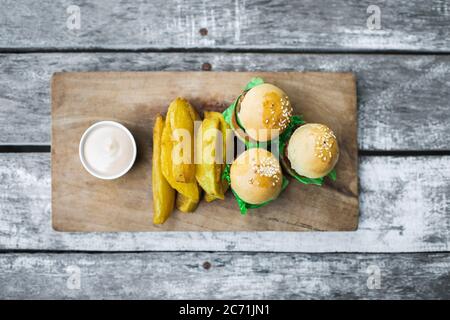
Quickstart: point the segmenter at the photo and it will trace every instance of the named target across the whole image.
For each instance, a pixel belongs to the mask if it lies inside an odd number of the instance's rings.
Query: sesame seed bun
[[[287,147],[287,156],[290,162],[291,168],[298,174],[310,178],[318,178],[326,176],[335,166],[339,157],[339,148],[338,143],[334,134],[327,126],[320,124],[306,124],[296,129],[289,140]]]
[[[277,138],[286,128],[289,123],[292,112],[292,107],[288,97],[281,89],[271,84],[265,83],[248,90],[240,101],[238,108],[238,116],[241,124],[251,139],[258,141],[268,141]]]
[[[256,148],[252,148],[242,153],[233,163],[230,170],[231,187],[236,194],[244,201],[251,204],[260,204],[276,198],[280,193],[282,186],[282,174],[279,162],[272,153],[264,149]]]

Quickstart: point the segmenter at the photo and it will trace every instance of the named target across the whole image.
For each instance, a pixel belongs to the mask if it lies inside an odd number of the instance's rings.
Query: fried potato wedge
[[[152,180],[153,202],[153,210],[154,208],[153,221],[154,224],[162,224],[167,220],[174,208],[175,198],[175,190],[170,185],[162,173],[161,162],[161,138],[164,125],[163,116],[159,115],[156,118],[153,133],[153,147],[152,170]]]
[[[198,132],[196,144],[198,160],[199,163],[196,166],[196,178],[203,190],[205,190],[205,201],[210,202],[216,199],[224,199],[224,194],[228,187],[228,183],[222,179],[222,173],[225,165],[226,157],[226,151],[227,131],[228,125],[223,118],[222,114],[217,112],[205,112],[205,117]]]
[[[194,203],[197,204],[200,199],[200,189],[196,180],[195,179],[195,165],[192,157],[192,165],[185,167],[178,167],[173,164],[173,157],[174,142],[172,138],[173,136],[173,129],[172,124],[176,122],[178,125],[181,121],[173,119],[181,114],[187,115],[192,121],[192,115],[195,115],[195,111],[185,99],[178,98],[172,102],[167,115],[162,134],[161,141],[161,163],[162,173],[168,182],[179,194],[176,199],[179,199],[181,194],[183,199],[189,199],[189,205],[181,206],[183,212],[189,212],[195,209]],[[192,175],[194,178],[191,182],[181,182],[176,180],[174,172],[181,173],[179,172],[187,173],[187,176]],[[185,106],[184,110],[175,112],[179,104],[183,104]],[[193,138],[193,124],[192,126],[192,140]],[[186,176],[184,176],[184,181],[188,180]],[[191,144],[193,153],[193,141]],[[188,201],[184,200],[182,203],[186,203]],[[182,200],[177,200],[177,203],[180,202]],[[191,170],[185,172],[184,170]]]
[[[205,192],[204,196],[204,200],[208,203],[218,199],[224,199],[224,197],[222,198],[220,198],[214,195],[210,194],[209,194]],[[229,187],[229,183],[225,180],[223,178],[222,183],[222,189],[224,196]]]
[[[198,200],[196,201],[193,199],[186,197],[182,194],[181,193],[177,193],[176,204],[177,209],[185,213],[192,212],[197,208],[199,202]]]
[[[216,152],[218,141],[218,134],[220,134],[219,127],[220,122],[217,118],[209,117],[207,112],[205,112],[205,118],[202,123],[196,138],[197,138],[196,149],[197,147],[197,155],[199,163],[196,166],[196,179],[204,191],[208,194],[217,197],[223,197],[223,193],[221,196],[220,176],[221,172],[221,165],[216,164]]]
[[[194,108],[190,105],[188,101],[182,98],[176,98],[169,106],[167,116],[167,121],[169,121],[171,130],[172,148],[173,155],[172,160],[172,170],[175,181],[187,183],[195,181],[194,145],[194,121],[200,118]]]
[[[222,114],[220,113],[215,113],[214,111],[213,116],[214,116],[218,117],[220,122],[220,128],[222,135],[223,139],[222,142],[222,146],[223,154],[222,152],[223,161],[222,165],[221,178],[223,173],[223,172],[227,164],[227,152],[229,151],[233,153],[234,153],[234,150],[228,150],[227,147],[229,145],[233,146],[234,144],[232,140],[233,140],[233,136],[231,133],[231,129],[229,125],[225,120]],[[227,180],[223,179],[222,180],[222,190],[224,194],[225,194],[229,187],[229,184]]]

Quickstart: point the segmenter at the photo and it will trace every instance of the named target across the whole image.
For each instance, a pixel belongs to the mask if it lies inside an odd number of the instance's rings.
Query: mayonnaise
[[[130,132],[123,126],[115,122],[109,121],[103,121],[95,124],[88,129],[82,139],[80,146],[80,156],[84,166],[92,174],[100,178],[109,179],[117,178],[127,172],[131,167],[135,159],[136,153],[136,148],[134,140]]]

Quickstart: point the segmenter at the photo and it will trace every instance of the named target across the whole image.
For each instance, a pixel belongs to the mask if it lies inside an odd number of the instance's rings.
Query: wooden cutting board
[[[239,72],[94,72],[90,73],[57,73],[52,78],[52,219],[54,229],[58,231],[103,232],[118,231],[303,231],[307,230],[340,231],[356,230],[358,223],[358,185],[357,168],[358,164],[356,87],[354,75],[350,73],[282,72],[259,73]],[[169,103],[178,96],[186,97],[200,111],[206,110],[223,111],[240,93],[250,79],[255,76],[261,76],[265,81],[281,87],[288,95],[294,107],[294,114],[302,114],[307,122],[317,122],[326,124],[334,130],[341,147],[340,159],[337,165],[337,182],[331,182],[328,178],[325,186],[303,185],[291,179],[289,186],[276,201],[242,216],[232,195],[229,191],[225,200],[208,203],[202,200],[196,212],[188,214],[175,211],[164,225],[152,225],[152,190],[151,179],[152,131],[155,116],[159,113],[165,114]],[[132,170],[121,178],[111,181],[100,180],[87,173],[79,160],[78,149],[80,139],[83,133],[91,124],[102,120],[115,120],[125,125],[135,137],[138,149],[137,160]]]

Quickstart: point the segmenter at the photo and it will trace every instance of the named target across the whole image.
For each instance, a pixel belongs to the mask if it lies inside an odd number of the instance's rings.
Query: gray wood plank
[[[106,251],[255,251],[288,252],[427,252],[449,251],[450,235],[450,157],[362,157],[360,163],[360,218],[359,229],[354,232],[215,232],[99,233],[62,233],[53,231],[51,226],[50,155],[45,153],[37,154],[0,154],[0,249]]]
[[[75,299],[271,299],[450,299],[450,254],[357,254],[233,253],[177,253],[84,254],[0,254],[0,299],[45,299],[52,298]]]
[[[392,55],[346,55],[284,54],[146,53],[56,53],[54,54],[16,54],[0,55],[0,144],[49,144],[51,120],[50,115],[50,78],[53,73],[59,71],[108,71],[201,70],[203,63],[210,63],[213,71],[351,71],[356,73],[358,85],[359,123],[358,141],[361,150],[449,150],[450,138],[448,131],[450,117],[450,57],[445,55],[432,56]]]
[[[130,0],[80,0],[75,3],[70,0],[59,1],[56,6],[52,0],[39,1],[25,0],[20,1],[2,0],[0,15],[0,49],[23,49],[37,48],[52,49],[152,49],[185,48],[301,50],[411,50],[448,52],[450,48],[450,31],[448,27],[450,12],[447,0],[429,2],[425,1],[392,0],[380,2],[352,0],[341,4],[331,4],[324,0],[266,1],[260,0],[196,1],[156,1],[136,3]],[[70,30],[67,26],[68,15],[67,8],[76,3],[80,9],[80,30]],[[370,30],[366,24],[373,11],[367,12],[370,5],[378,5],[381,17],[379,30]]]

